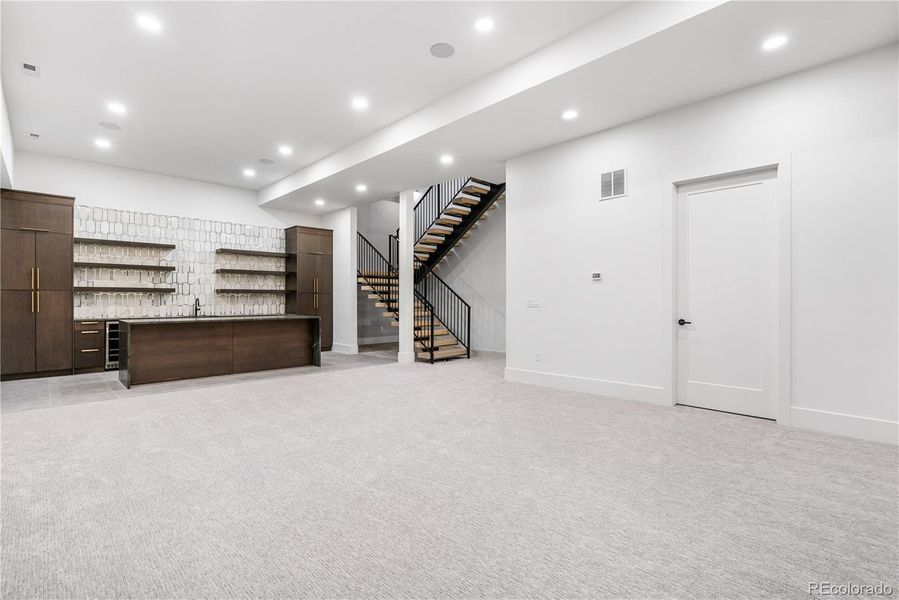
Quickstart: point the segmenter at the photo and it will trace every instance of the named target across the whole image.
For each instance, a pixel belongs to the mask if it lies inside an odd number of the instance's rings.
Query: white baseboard
[[[790,425],[794,427],[896,445],[899,444],[899,422],[858,416],[799,407],[791,407]]]
[[[664,387],[614,381],[512,368],[505,368],[505,380],[513,382],[522,383],[572,391],[588,393],[617,398],[647,402],[667,406],[671,405],[670,394]]]
[[[415,363],[415,356],[414,352],[398,352],[397,359],[398,363]]]
[[[358,345],[350,344],[344,344],[332,343],[332,351],[337,353],[350,354],[358,354]]]
[[[359,338],[357,343],[360,345],[380,344],[385,343],[398,343],[399,339],[398,335],[394,335],[390,336],[382,336]]]

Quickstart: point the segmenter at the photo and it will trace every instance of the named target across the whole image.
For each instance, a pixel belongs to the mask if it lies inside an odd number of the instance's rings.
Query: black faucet
[[[195,297],[194,312],[194,317],[198,317],[200,313],[200,302],[198,296],[196,299]]]

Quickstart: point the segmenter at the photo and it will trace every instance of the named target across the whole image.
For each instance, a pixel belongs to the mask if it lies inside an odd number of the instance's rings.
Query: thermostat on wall
[[[592,280],[595,281],[599,281],[602,279],[602,275],[601,272],[596,272],[592,273]]]

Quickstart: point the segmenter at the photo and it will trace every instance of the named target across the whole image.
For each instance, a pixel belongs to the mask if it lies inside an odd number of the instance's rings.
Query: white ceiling
[[[891,2],[731,2],[718,6],[585,65],[495,103],[363,161],[295,187],[292,191],[282,190],[265,205],[313,212],[312,197],[329,198],[328,210],[389,196],[404,188],[419,187],[451,177],[478,173],[503,163],[507,158],[785,75],[896,41],[899,36],[899,4]],[[774,32],[786,32],[790,38],[788,45],[775,53],[760,52],[760,43]],[[559,117],[563,108],[577,107],[581,115],[575,122],[563,122]],[[447,170],[435,158],[449,149],[456,155],[456,163]],[[366,181],[370,191],[364,196],[352,192],[355,181]],[[337,163],[340,153],[327,159]]]
[[[16,148],[255,189],[267,185],[628,4],[619,2],[27,2],[2,1],[2,76]],[[137,14],[152,14],[163,23],[162,33],[150,35],[134,25]],[[432,58],[428,48],[438,41],[455,45],[456,55],[446,61]],[[484,15],[494,18],[496,30],[487,35],[474,31],[473,22]],[[349,109],[350,98],[359,93],[370,98],[371,108],[359,114]],[[104,105],[114,99],[128,106],[127,116],[110,115]],[[40,78],[21,73],[22,61],[40,66]],[[106,151],[93,146],[94,137],[107,137],[114,146]],[[294,147],[294,156],[284,159],[275,150],[280,143]],[[122,130],[108,131],[97,126],[102,120],[119,123]],[[244,167],[253,167],[259,175],[250,180],[242,176]],[[258,162],[261,157],[277,161],[269,167]],[[40,133],[40,140],[29,140],[29,132]]]

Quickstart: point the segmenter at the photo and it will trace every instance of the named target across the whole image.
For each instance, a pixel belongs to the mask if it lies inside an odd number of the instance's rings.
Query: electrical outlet
[[[526,298],[526,308],[540,308],[541,306],[540,298],[532,297],[528,297],[530,298]]]
[[[540,362],[541,358],[541,354],[539,352],[534,354],[534,361],[536,362]]]

